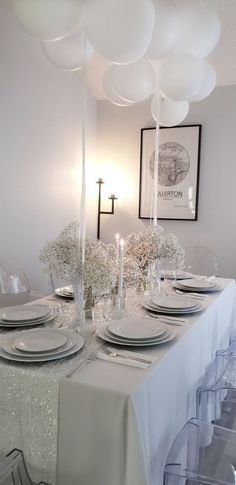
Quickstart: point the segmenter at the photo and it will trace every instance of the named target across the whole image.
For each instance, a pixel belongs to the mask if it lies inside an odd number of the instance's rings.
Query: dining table
[[[15,447],[23,449],[29,469],[34,479],[47,481],[53,485],[162,485],[166,458],[176,435],[188,420],[196,415],[196,392],[217,350],[227,347],[230,336],[235,335],[236,319],[236,285],[233,279],[215,278],[222,291],[206,293],[202,305],[202,312],[184,315],[185,325],[168,324],[175,330],[175,338],[167,343],[137,349],[144,356],[149,356],[152,362],[150,366],[142,367],[121,364],[118,360],[96,358],[96,353],[111,346],[96,336],[91,337],[95,358],[89,358],[88,346],[73,357],[42,364],[26,364],[10,362],[0,357],[0,423],[1,427],[0,450],[1,457]],[[143,296],[133,290],[127,293],[126,311],[128,315],[141,318],[147,315],[141,304]],[[50,305],[61,305],[61,300],[53,296],[41,300]],[[63,327],[69,326],[65,311]],[[63,304],[71,309],[74,304],[68,302]],[[5,330],[0,330],[0,339],[4,338]],[[102,322],[95,322],[98,327]]]

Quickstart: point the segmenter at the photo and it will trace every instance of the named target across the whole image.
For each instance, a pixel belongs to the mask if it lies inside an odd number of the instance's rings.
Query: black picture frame
[[[199,180],[200,170],[200,157],[202,126],[201,124],[194,124],[190,125],[181,125],[174,127],[160,127],[158,183],[158,219],[163,220],[197,221],[198,217]],[[140,160],[139,199],[139,219],[152,219],[152,213],[151,205],[153,192],[153,178],[152,169],[154,165],[155,151],[155,127],[141,129]]]

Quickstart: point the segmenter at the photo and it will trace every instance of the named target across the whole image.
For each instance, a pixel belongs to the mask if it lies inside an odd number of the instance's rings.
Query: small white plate
[[[206,288],[212,288],[216,285],[215,284],[214,282],[200,279],[192,278],[185,282],[185,281],[182,282],[181,280],[177,282],[182,286],[187,287],[192,289],[197,288],[201,288],[205,289]]]
[[[153,322],[153,320],[145,318],[126,318],[119,320],[114,320],[108,323],[108,327],[109,331],[114,335],[125,338],[134,339],[134,340],[141,339],[147,339],[157,337],[161,335],[166,329],[164,324],[156,322]]]
[[[64,335],[60,333],[55,330],[47,329],[41,329],[39,330],[30,330],[22,332],[14,341],[13,344],[16,349],[26,352],[36,352],[36,353],[55,350],[62,346],[66,343],[67,339]]]
[[[152,304],[158,308],[173,309],[190,309],[195,307],[196,306],[196,302],[192,300],[188,297],[184,297],[184,296],[180,298],[177,296],[173,296],[169,295],[171,296],[162,297],[158,300],[152,299],[150,300],[150,304]]]
[[[201,311],[205,308],[199,303],[196,303],[196,305],[194,308],[188,309],[174,309],[176,310],[170,309],[158,308],[146,302],[142,303],[142,305],[145,309],[146,309],[153,312],[154,313],[162,314],[163,315],[167,314],[174,315],[184,315],[196,313]]]
[[[169,331],[169,335],[165,338],[154,341],[154,340],[150,341],[140,342],[127,342],[123,341],[121,342],[114,338],[111,338],[107,336],[106,331],[107,323],[103,324],[101,324],[98,328],[96,333],[98,337],[99,337],[103,340],[111,343],[116,345],[134,347],[154,346],[163,344],[168,342],[174,339],[176,335],[176,333],[173,329]]]
[[[198,287],[194,286],[187,286],[187,283],[186,285],[181,282],[175,282],[173,285],[173,287],[178,289],[186,291],[186,292],[191,291],[202,293],[213,292],[221,291],[222,289],[220,285],[216,284],[213,285],[215,286],[207,287],[208,286],[204,287],[199,285]]]
[[[156,343],[157,341],[161,341],[170,335],[170,330],[169,330],[166,325],[166,330],[158,337],[147,339],[137,339],[139,340],[134,339],[130,339],[116,336],[109,332],[109,331],[108,327],[104,327],[106,336],[110,339],[111,339],[115,342],[117,342],[121,344],[124,342],[128,344],[129,342],[132,346],[133,342],[134,344],[138,342],[140,344],[142,343],[143,345],[147,343],[153,342]]]
[[[40,318],[40,319],[34,321],[18,322],[9,322],[1,320],[0,321],[0,328],[13,328],[30,327],[44,324],[51,321],[56,318],[56,314],[50,312],[48,316],[44,318]]]
[[[37,357],[48,356],[61,353],[66,351],[70,349],[75,346],[76,342],[76,338],[69,330],[61,329],[60,330],[60,334],[63,334],[66,338],[67,340],[65,344],[61,347],[55,350],[36,353],[36,352],[31,353],[29,352],[26,353],[16,349],[14,346],[14,341],[17,335],[19,335],[23,332],[16,332],[5,335],[2,344],[2,349],[7,353],[11,355],[21,356],[28,357]]]
[[[12,322],[31,321],[37,320],[40,318],[46,317],[49,313],[50,309],[48,305],[20,305],[22,306],[5,307],[0,310],[0,319],[6,321]]]
[[[84,340],[81,336],[77,336],[76,339],[76,345],[71,348],[70,349],[60,353],[54,353],[54,354],[31,357],[22,355],[23,356],[17,355],[11,355],[7,353],[2,349],[0,349],[0,357],[1,357],[7,360],[20,362],[25,363],[35,363],[51,361],[61,359],[72,355],[79,351],[84,345]]]

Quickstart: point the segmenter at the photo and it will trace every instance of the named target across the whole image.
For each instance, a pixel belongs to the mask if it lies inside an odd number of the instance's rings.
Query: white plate
[[[112,339],[112,341],[117,342],[121,344],[125,342],[126,344],[131,343],[131,346],[133,342],[134,344],[138,342],[140,345],[141,343],[144,345],[147,343],[153,342],[156,343],[157,341],[161,341],[167,337],[169,336],[170,332],[169,327],[168,329],[166,325],[166,330],[158,337],[147,339],[139,339],[137,340],[119,337],[117,337],[109,332],[109,330],[107,326],[103,328],[105,329],[104,330],[106,335],[109,339]]]
[[[176,331],[170,330],[170,331],[169,335],[165,338],[154,341],[154,340],[150,341],[140,342],[126,342],[124,341],[120,342],[113,338],[108,337],[105,331],[106,327],[107,327],[107,323],[106,323],[99,326],[96,333],[98,337],[99,337],[103,340],[111,343],[117,345],[133,347],[139,347],[150,346],[159,345],[170,341],[174,339],[176,335]]]
[[[37,320],[40,318],[46,317],[49,313],[50,309],[48,305],[20,305],[22,306],[5,307],[0,310],[0,319],[6,321],[12,322],[31,321]]]
[[[114,320],[108,323],[108,327],[109,331],[114,335],[120,337],[132,339],[136,340],[137,339],[147,339],[157,337],[163,333],[165,329],[165,325],[157,322],[153,322],[153,320],[145,318],[124,318],[126,319]]]
[[[144,307],[144,308],[154,313],[158,313],[163,315],[168,314],[179,315],[183,315],[195,313],[202,311],[205,308],[199,303],[197,303],[195,307],[191,309],[186,309],[180,310],[176,309],[176,310],[167,309],[163,309],[155,307],[146,302],[141,305]]]
[[[173,275],[173,271],[163,271],[161,275],[161,278],[166,279],[176,280],[183,279],[187,279],[192,278],[192,274],[188,272],[178,272],[178,271],[174,274]]]
[[[77,336],[76,338],[76,342],[75,346],[74,346],[68,350],[63,351],[65,352],[51,354],[49,355],[45,355],[32,357],[21,355],[23,356],[17,355],[11,355],[7,353],[2,349],[0,349],[0,357],[1,357],[8,360],[13,361],[28,363],[46,362],[49,361],[61,359],[72,355],[80,350],[84,345],[84,340],[81,336]]]
[[[196,306],[196,302],[192,300],[187,296],[185,296],[181,297],[169,295],[171,296],[162,297],[158,300],[152,299],[150,299],[150,304],[157,307],[158,308],[173,309],[190,309],[195,307]]]
[[[34,330],[22,331],[19,336],[15,338],[13,344],[16,349],[26,352],[36,352],[36,353],[55,350],[61,347],[67,342],[66,336],[53,329],[41,329],[39,330]]]
[[[26,353],[21,351],[14,348],[14,340],[16,336],[21,334],[21,332],[16,332],[5,335],[2,344],[2,349],[7,353],[12,355],[28,357],[35,357],[48,356],[61,353],[66,351],[70,349],[75,346],[76,342],[76,338],[70,331],[61,329],[57,331],[64,335],[66,339],[66,344],[56,350],[46,352],[32,353],[28,352]]]
[[[181,279],[178,283],[179,284],[182,286],[187,287],[192,289],[197,288],[204,288],[202,289],[209,288],[213,288],[215,285],[216,284],[211,281],[203,280],[195,278],[191,278],[193,279],[189,279],[187,282],[183,281],[182,283]]]
[[[39,319],[34,321],[22,322],[8,322],[1,320],[0,321],[0,328],[11,328],[30,327],[38,325],[41,325],[50,321],[51,321],[56,318],[56,314],[52,313],[49,313],[49,315],[47,317]]]
[[[222,290],[221,286],[217,284],[214,284],[214,286],[208,287],[203,287],[199,286],[199,287],[188,286],[183,284],[184,283],[177,282],[173,284],[173,287],[179,289],[186,291],[192,291],[201,293],[208,292],[214,292]]]

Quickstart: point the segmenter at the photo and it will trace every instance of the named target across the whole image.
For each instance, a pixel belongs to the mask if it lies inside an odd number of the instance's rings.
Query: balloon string
[[[84,308],[85,297],[84,278],[85,253],[86,235],[86,137],[87,115],[87,99],[86,76],[86,51],[87,45],[86,36],[84,32],[83,62],[82,69],[82,86],[81,90],[82,104],[82,122],[81,145],[81,152],[82,156],[81,165],[81,177],[82,181],[81,190],[80,207],[79,230],[79,269],[77,277],[77,301],[79,308],[80,313]],[[80,319],[82,314],[83,324],[84,322],[84,318],[83,313],[80,315]]]
[[[160,102],[160,98],[161,97],[157,96],[157,115],[156,120],[155,141],[155,148],[154,167],[154,171],[153,192],[153,226],[157,226],[157,221],[158,201],[158,172],[159,150],[159,140],[160,136],[159,118]]]

